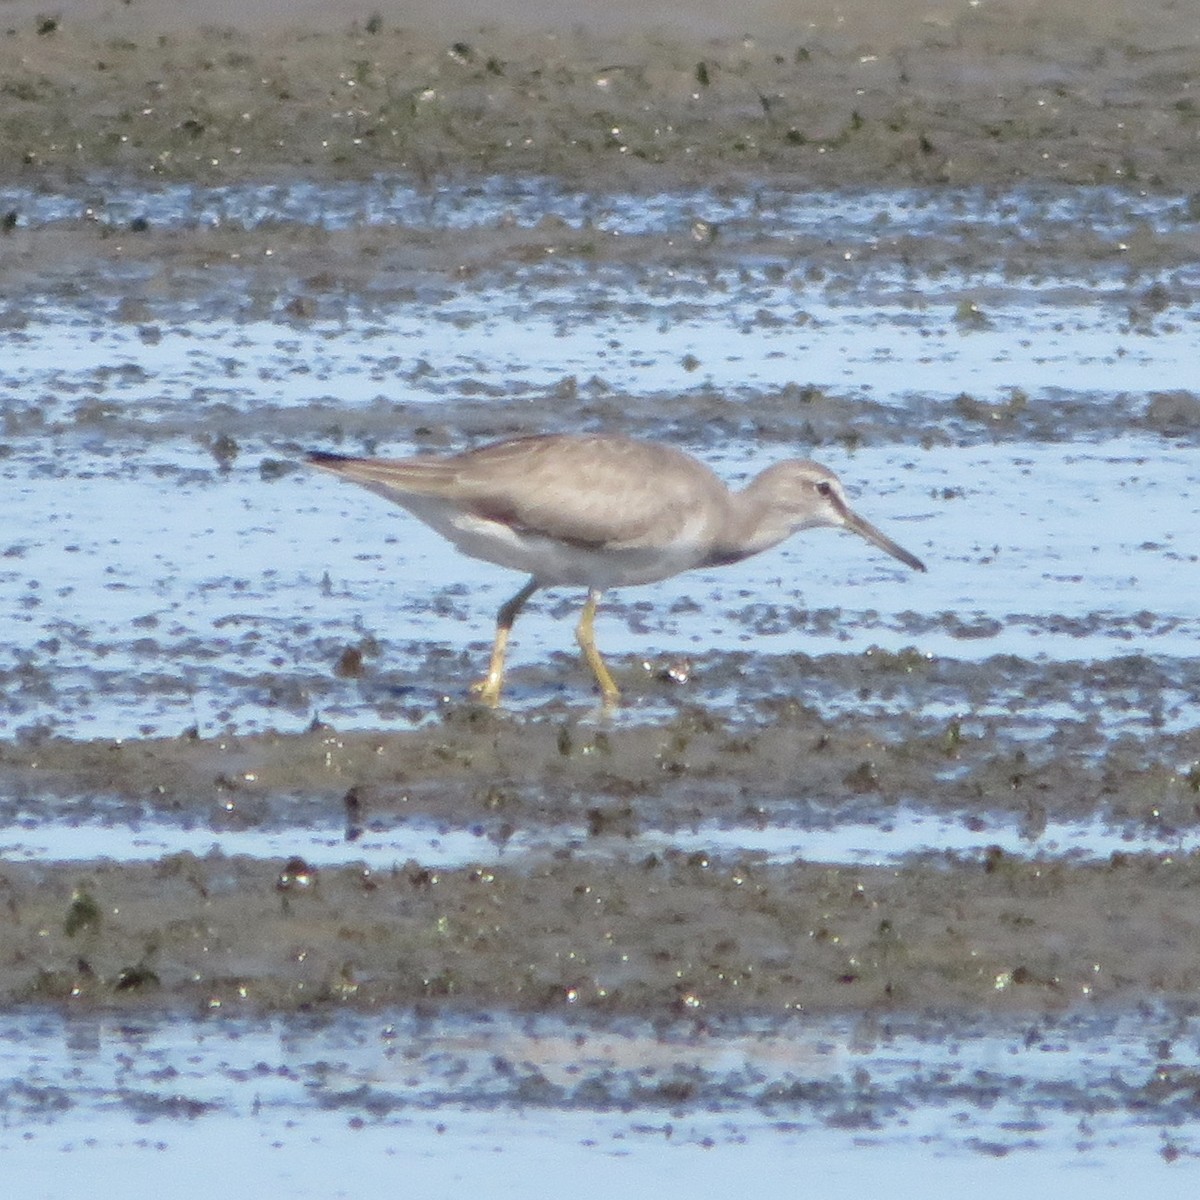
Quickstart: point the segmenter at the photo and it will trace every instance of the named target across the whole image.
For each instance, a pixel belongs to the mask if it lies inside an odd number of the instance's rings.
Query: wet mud
[[[86,1172],[95,1194],[125,1194],[202,1155],[172,1191],[287,1187],[291,1195],[393,1194],[397,1160],[426,1193],[528,1194],[528,1178],[570,1172],[555,1191],[626,1195],[661,1169],[670,1196],[711,1191],[718,1170],[793,1190],[797,1152],[823,1181],[876,1170],[863,1192],[929,1192],[934,1170],[1012,1162],[1003,1194],[1126,1179],[1161,1196],[1195,1154],[1200,857],[1200,475],[1200,203],[1200,20],[1184,4],[1018,0],[715,5],[490,5],[486,26],[469,3],[251,5],[9,1],[0,14],[0,1141],[13,1186]],[[560,429],[661,438],[700,456],[735,486],[780,457],[815,457],[839,472],[860,511],[930,566],[908,574],[852,538],[812,533],[744,564],[606,596],[596,633],[625,701],[603,713],[570,639],[580,597],[539,592],[517,623],[502,709],[471,703],[497,610],[520,582],[459,556],[398,510],[301,467],[306,449],[402,455]]]
[[[1194,891],[1200,871],[1195,855],[1115,855],[1105,864],[1081,866],[988,854],[982,863],[943,857],[898,868],[758,864],[753,853],[733,858],[667,851],[634,855],[636,861],[588,863],[563,852],[550,861],[442,870],[410,862],[382,872],[356,866],[318,869],[299,857],[276,862],[180,854],[146,866],[5,867],[3,883],[9,922],[3,949],[7,1002],[178,1004],[253,1012],[346,1003],[366,1007],[428,1003],[546,1012],[589,1010],[613,1015],[925,1010],[947,1013],[978,1010],[1065,1011],[1084,1003],[1131,1003],[1142,997],[1192,995],[1200,978],[1193,953],[1197,922],[1179,901]],[[593,826],[630,821],[627,808],[584,814]]]
[[[600,721],[501,716],[467,706],[447,710],[435,727],[412,732],[308,735],[6,748],[0,766],[12,818],[32,825],[62,813],[63,791],[73,820],[139,828],[166,821],[236,832],[306,821],[343,825],[350,863],[321,869],[301,856],[245,859],[225,852],[170,855],[154,863],[9,864],[0,875],[9,917],[0,946],[7,1000],[211,1002],[269,1008],[335,1001],[369,1005],[433,1001],[554,1011],[575,1005],[633,1015],[694,1009],[785,1012],[870,1007],[930,1009],[1023,1008],[1057,1010],[1087,1001],[1190,994],[1196,986],[1195,924],[1183,899],[1196,887],[1200,858],[1191,852],[1116,850],[1100,862],[1039,855],[1035,841],[1047,822],[1089,817],[1170,838],[1195,827],[1200,809],[1197,776],[1169,764],[1198,757],[1195,730],[1154,759],[1128,745],[1094,758],[1094,737],[1047,751],[1005,746],[951,723],[899,741],[868,720],[827,722],[797,706],[755,730],[695,708],[659,725],[606,729]],[[867,820],[886,830],[903,803],[912,801],[978,827],[985,845],[977,854],[909,853],[897,866],[774,861],[762,852],[672,848],[672,838],[706,823],[747,828]],[[449,869],[410,860],[372,867],[354,861],[353,840],[399,821],[468,829],[502,849],[514,835],[538,829],[547,846]],[[1012,854],[987,843],[987,828],[1006,814],[1025,828],[1031,851]]]
[[[990,5],[898,29],[808,27],[788,42],[587,29],[537,41],[513,32],[399,28],[387,13],[310,30],[136,27],[138,12],[40,19],[14,7],[0,46],[5,366],[0,464],[19,524],[4,531],[1,789],[10,821],[253,828],[308,816],[423,821],[504,844],[533,824],[554,849],[478,865],[316,866],[225,851],[141,863],[9,861],[0,870],[10,918],[0,931],[4,1002],[296,1005],[442,1002],[542,1010],[574,1005],[621,1013],[1031,1007],[1191,994],[1200,965],[1187,899],[1196,884],[1189,839],[1200,822],[1194,546],[1196,273],[1195,30],[1167,5],[1074,31],[1048,15]],[[866,485],[862,508],[931,562],[929,581],[905,582],[838,547],[610,606],[626,710],[600,719],[566,641],[568,599],[535,610],[504,714],[481,711],[463,699],[505,582],[441,558],[406,525],[303,477],[295,462],[306,445],[409,452],[541,429],[584,427],[670,438],[742,478],[764,453],[818,453]],[[888,865],[777,861],[756,851],[678,849],[669,839],[698,825],[887,823],[904,807],[957,823],[1029,830],[1028,853],[944,854],[905,844]],[[1037,849],[1046,823],[1083,821],[1129,832],[1131,851],[1083,862]]]
[[[0,130],[0,171],[38,177],[104,172],[215,182],[279,175],[343,178],[399,170],[432,182],[447,174],[549,174],[617,186],[743,185],[750,178],[785,175],[797,186],[1059,183],[1196,188],[1197,44],[1187,16],[1172,4],[937,3],[926,5],[809,4],[782,16],[770,3],[740,10],[736,18],[705,2],[663,12],[580,14],[569,7],[493,9],[484,28],[470,6],[305,7],[288,16],[213,2],[187,20],[152,0],[112,6],[92,1],[48,12],[24,3],[6,5],[0,55],[5,102]]]

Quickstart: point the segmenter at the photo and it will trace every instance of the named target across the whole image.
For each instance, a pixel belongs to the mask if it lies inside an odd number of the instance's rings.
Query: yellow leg
[[[599,685],[604,706],[608,707],[619,701],[620,693],[595,644],[594,633],[594,623],[597,606],[601,593],[598,589],[590,589],[576,632],[577,641],[589,666],[592,670]]]
[[[513,625],[518,614],[538,587],[537,581],[531,578],[519,592],[501,607],[498,614],[496,633],[487,676],[472,686],[472,692],[478,695],[482,702],[492,707],[498,706],[501,692],[508,640]]]

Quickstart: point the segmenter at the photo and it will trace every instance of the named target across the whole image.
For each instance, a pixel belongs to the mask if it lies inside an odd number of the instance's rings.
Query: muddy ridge
[[[0,16],[0,467],[12,528],[0,540],[0,815],[8,832],[0,874],[0,1003],[219,1009],[435,1005],[660,1018],[822,1011],[1043,1012],[1159,999],[1190,1008],[1200,976],[1194,905],[1200,808],[1194,462],[1200,412],[1192,376],[1200,285],[1200,15],[1168,5],[991,3],[849,4],[780,29],[756,9],[738,30],[712,5],[648,29],[624,18],[571,27],[327,7],[296,29],[217,0],[187,17],[149,0],[41,12],[21,0]],[[521,619],[505,712],[485,712],[464,699],[509,582],[495,583],[395,513],[302,474],[302,450],[436,452],[518,432],[614,429],[684,445],[735,482],[786,453],[829,460],[870,514],[931,567],[905,578],[829,534],[712,580],[697,575],[606,603],[603,641],[629,705],[602,719],[569,644],[574,597],[538,597]],[[872,831],[875,859],[851,863],[749,849],[749,831],[823,831],[857,821]],[[408,826],[474,838],[481,860],[442,866],[388,850]],[[40,853],[39,830],[126,839],[128,858]],[[910,813],[974,835],[970,853],[902,843]],[[221,839],[215,851],[131,855],[165,827]],[[285,843],[312,828],[337,841],[337,862],[311,863]],[[371,864],[354,860],[356,830],[377,839]],[[1069,840],[1103,827],[1104,854]],[[270,854],[238,845],[271,834]]]
[[[155,5],[133,5],[90,21],[86,5],[48,16],[16,7],[0,33],[0,178],[104,173],[214,182],[302,172],[318,179],[400,170],[429,181],[462,173],[549,174],[582,180],[602,172],[609,186],[667,186],[776,177],[797,187],[918,184],[1106,183],[1185,190],[1200,183],[1195,147],[1200,49],[1190,15],[1167,4],[1108,9],[1076,21],[1055,6],[989,4],[907,15],[898,37],[895,21],[797,22],[786,35],[770,25],[713,38],[675,27],[656,32],[545,30],[412,25],[386,11],[297,31],[254,20],[253,10],[196,29],[165,19]]]
[[[816,811],[850,817],[910,804],[985,821],[1000,814],[1069,821],[1089,818],[1183,830],[1200,825],[1200,729],[1112,737],[1088,718],[1025,731],[1014,721],[967,713],[945,719],[844,713],[827,718],[799,700],[764,700],[751,723],[698,703],[680,703],[674,716],[646,725],[633,716],[615,725],[580,708],[547,703],[510,716],[448,699],[432,723],[409,731],[337,731],[322,723],[301,735],[268,734],[198,738],[193,729],[178,737],[87,742],[33,735],[20,742],[0,743],[0,783],[11,804],[54,818],[62,798],[79,817],[89,811],[89,796],[133,802],[147,815],[213,817],[216,812],[254,824],[279,816],[303,800],[335,815],[351,788],[370,809],[464,826],[478,821],[575,823],[594,810],[602,823],[616,813],[631,834],[643,826],[671,831],[704,819],[729,822]]]
[[[1131,748],[1087,769],[1070,756],[993,752],[955,723],[905,744],[883,743],[867,721],[827,725],[799,708],[768,730],[735,730],[697,710],[664,727],[613,729],[503,717],[467,707],[434,729],[398,735],[317,730],[303,736],[5,748],[0,773],[23,814],[56,815],[55,792],[107,798],[99,817],[137,824],[166,817],[247,830],[293,811],[345,815],[349,826],[388,815],[485,830],[500,846],[518,830],[563,824],[579,834],[552,852],[448,870],[399,861],[389,870],[357,865],[317,868],[302,860],[178,854],[151,863],[7,864],[0,873],[8,913],[0,946],[6,1000],[293,1007],[330,1002],[369,1005],[432,1001],[547,1011],[576,1005],[615,1014],[853,1009],[955,1010],[981,1007],[1047,1011],[1099,1000],[1126,1003],[1144,994],[1182,998],[1200,981],[1200,957],[1186,898],[1200,880],[1196,855],[1115,853],[1102,863],[1014,856],[995,848],[980,856],[930,855],[893,867],[771,863],[762,854],[639,849],[644,829],[678,830],[708,819],[769,822],[825,810],[834,821],[869,815],[880,821],[902,800],[942,806],[984,823],[1009,807],[1035,836],[1044,821],[1107,810],[1109,819],[1192,827],[1200,817],[1197,780]],[[616,839],[621,851],[597,861],[585,853],[592,838]],[[1197,753],[1194,734],[1162,752],[1167,760]],[[74,820],[88,819],[89,804],[74,800]]]

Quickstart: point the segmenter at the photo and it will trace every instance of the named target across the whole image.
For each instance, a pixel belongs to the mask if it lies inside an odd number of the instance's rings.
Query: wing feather
[[[669,543],[686,529],[693,538],[714,533],[723,518],[728,494],[721,480],[704,464],[671,446],[615,436],[542,435],[505,440],[454,455],[391,460],[347,457],[319,452],[309,455],[309,464],[352,481],[402,506],[421,497],[448,501],[482,519],[499,522],[521,532],[591,548],[650,549]]]
[[[455,494],[476,516],[501,522],[517,530],[591,548],[625,549],[650,548],[669,542],[686,527],[716,519],[725,495],[724,485],[706,466],[675,448],[623,438],[549,435],[501,442],[443,460],[456,468]]]

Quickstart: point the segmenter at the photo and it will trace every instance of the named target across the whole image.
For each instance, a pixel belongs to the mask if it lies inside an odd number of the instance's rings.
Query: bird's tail
[[[395,460],[348,456],[322,451],[310,451],[306,457],[307,464],[316,469],[328,472],[380,493],[439,495],[452,484],[456,472],[443,461],[433,457]]]

